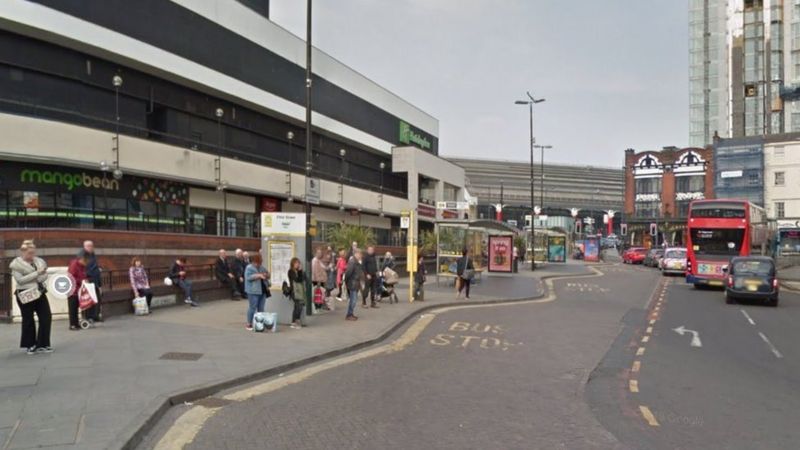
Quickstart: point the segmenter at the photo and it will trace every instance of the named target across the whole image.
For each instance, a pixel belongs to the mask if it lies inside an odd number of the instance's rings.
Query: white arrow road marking
[[[672,330],[682,336],[686,333],[692,333],[692,339],[690,345],[693,347],[703,347],[697,331],[687,329],[683,326],[681,326]]]

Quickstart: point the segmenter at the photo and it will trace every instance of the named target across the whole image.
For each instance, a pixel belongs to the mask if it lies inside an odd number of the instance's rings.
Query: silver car
[[[678,247],[672,247],[666,249],[663,256],[660,261],[660,268],[663,275],[675,274],[678,275],[684,275],[687,267],[687,252],[686,248]]]

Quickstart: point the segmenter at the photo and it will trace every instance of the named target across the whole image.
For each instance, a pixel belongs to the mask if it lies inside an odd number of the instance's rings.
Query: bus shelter
[[[517,233],[516,229],[501,222],[486,220],[444,220],[436,222],[435,230],[436,238],[436,278],[438,284],[442,278],[455,280],[457,275],[456,268],[457,261],[462,255],[464,249],[468,249],[475,269],[475,279],[478,283],[485,272],[502,273],[511,273],[513,269],[513,252],[514,238]]]
[[[548,262],[566,262],[566,255],[570,245],[567,234],[558,231],[545,229],[536,229],[533,233],[533,239],[531,239],[529,234],[527,255],[532,255],[537,264]]]

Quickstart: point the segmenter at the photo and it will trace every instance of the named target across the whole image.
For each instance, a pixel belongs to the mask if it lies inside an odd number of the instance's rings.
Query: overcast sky
[[[527,107],[514,105],[515,100],[525,98],[526,89],[547,101],[535,106],[535,131],[537,143],[553,145],[545,161],[622,167],[624,148],[655,149],[670,145],[685,146],[688,140],[688,9],[684,0],[314,0],[314,45],[439,119],[441,156],[489,157],[518,160],[529,159]],[[305,2],[300,0],[271,0],[271,19],[303,38],[305,34]]]

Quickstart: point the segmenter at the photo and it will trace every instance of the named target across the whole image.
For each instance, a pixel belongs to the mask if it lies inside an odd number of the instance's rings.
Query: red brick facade
[[[713,148],[681,148],[668,147],[658,151],[649,151],[635,152],[632,148],[625,151],[625,182],[624,217],[633,238],[634,244],[650,244],[645,235],[649,235],[649,223],[657,223],[664,239],[671,243],[682,242],[681,231],[685,226],[685,211],[679,211],[679,203],[685,206],[693,198],[714,198]],[[704,176],[703,191],[678,193],[678,179],[683,176],[695,176]],[[660,192],[637,192],[637,180],[656,179],[660,180]],[[637,211],[637,205],[649,204],[652,208],[654,202],[658,202],[658,208],[649,214],[645,211]]]

